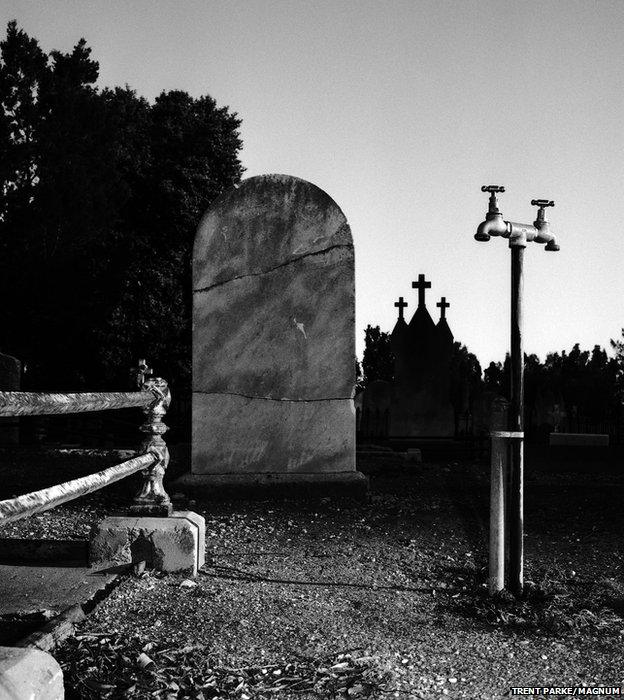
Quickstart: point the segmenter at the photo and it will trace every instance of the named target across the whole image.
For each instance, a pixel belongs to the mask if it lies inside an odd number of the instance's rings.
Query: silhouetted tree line
[[[0,283],[3,298],[0,306],[1,350],[17,356],[27,365],[26,383],[30,388],[92,388],[126,384],[130,362],[146,356],[162,375],[179,384],[187,383],[190,373],[191,252],[195,229],[204,210],[219,193],[241,179],[239,117],[207,95],[195,99],[183,91],[162,92],[151,104],[128,87],[96,88],[99,66],[82,38],[69,54],[54,50],[48,54],[12,20],[0,45]]]
[[[358,365],[358,388],[363,389],[374,380],[384,380],[390,382],[394,380],[394,365],[395,359],[391,347],[390,333],[381,331],[379,326],[368,325],[365,330],[365,347],[362,360],[361,371]],[[477,357],[459,342],[454,342],[451,363],[451,402],[458,412],[469,411],[471,398],[477,395],[482,386],[481,367]]]
[[[581,349],[577,342],[569,352],[548,353],[543,363],[535,354],[525,355],[525,422],[529,425],[538,425],[551,405],[558,405],[568,419],[581,418],[594,422],[618,420],[623,395],[624,342],[620,341],[610,341],[616,356],[609,357],[605,349],[596,344],[591,351]],[[508,355],[503,363],[490,363],[484,374],[484,381],[487,388],[509,398],[510,376],[510,363]]]
[[[606,350],[597,345],[590,351],[582,350],[577,342],[570,351],[548,353],[543,363],[535,354],[525,355],[525,422],[527,426],[539,427],[540,421],[550,420],[555,404],[568,419],[576,417],[594,422],[619,420],[620,408],[624,399],[624,328],[621,339],[610,341],[615,357],[608,357]],[[508,354],[504,362],[491,362],[482,374],[478,358],[459,343],[454,342],[451,369],[451,401],[457,410],[471,410],[471,400],[487,391],[510,399],[510,359]],[[390,347],[390,334],[369,325],[365,331],[365,347],[362,363],[361,388],[377,379],[392,381],[394,360]]]

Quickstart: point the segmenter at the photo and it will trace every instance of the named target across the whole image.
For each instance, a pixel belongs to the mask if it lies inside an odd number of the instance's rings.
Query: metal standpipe
[[[509,587],[514,594],[521,595],[524,584],[523,564],[524,556],[524,501],[523,497],[524,481],[524,358],[522,337],[523,331],[522,301],[523,295],[523,269],[524,247],[514,245],[511,249],[511,396],[509,416],[509,430],[518,433],[517,439],[511,439],[510,450],[510,487],[508,516],[509,546]]]
[[[505,513],[506,509],[505,489],[508,461],[507,457],[508,447],[504,432],[508,419],[508,403],[504,398],[500,397],[493,402],[491,416],[491,457],[489,555],[488,591],[492,595],[503,590],[505,586]]]
[[[544,199],[532,200],[531,205],[539,207],[534,224],[523,224],[504,220],[499,208],[496,195],[505,191],[504,187],[495,185],[483,186],[481,190],[490,194],[488,211],[484,220],[478,227],[475,236],[476,241],[487,242],[493,236],[508,238],[511,255],[511,396],[507,431],[500,430],[500,416],[493,410],[492,427],[492,454],[491,471],[489,591],[491,595],[504,588],[505,572],[505,530],[507,530],[509,543],[507,567],[509,590],[518,595],[522,595],[524,584],[524,380],[523,323],[522,303],[523,297],[523,268],[524,250],[528,242],[545,243],[546,251],[558,251],[559,247],[545,216],[545,208],[555,206],[553,201]],[[509,476],[507,480],[505,465],[509,454]],[[508,481],[508,491],[506,499],[503,484]]]

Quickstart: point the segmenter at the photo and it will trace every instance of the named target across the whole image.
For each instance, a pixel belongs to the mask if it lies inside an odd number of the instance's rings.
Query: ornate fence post
[[[140,365],[141,391],[151,391],[155,396],[154,402],[148,407],[143,410],[146,416],[145,422],[141,425],[140,430],[147,435],[141,446],[142,453],[152,453],[158,458],[157,462],[142,472],[144,480],[142,487],[135,497],[129,512],[144,516],[168,516],[172,510],[171,501],[163,485],[163,478],[170,459],[168,448],[162,435],[169,429],[162,421],[170,404],[171,397],[167,382],[163,379],[158,377],[145,378]]]

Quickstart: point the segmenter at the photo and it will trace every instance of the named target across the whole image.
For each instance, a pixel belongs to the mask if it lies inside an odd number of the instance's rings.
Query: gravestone
[[[272,484],[344,488],[351,492],[366,490],[366,478],[355,470],[355,423],[354,254],[351,232],[343,212],[329,196],[313,184],[291,176],[268,175],[249,178],[219,197],[202,219],[196,235],[193,258],[193,400],[191,473],[178,482],[183,490],[215,486],[248,486]]]
[[[530,423],[531,427],[541,439],[546,440],[548,435],[552,432],[566,432],[567,424],[567,414],[564,409],[564,401],[562,396],[559,392],[555,392],[550,389],[539,387],[536,392],[533,402],[532,409],[530,415],[531,419]]]
[[[0,391],[19,391],[21,384],[21,362],[16,358],[6,354],[0,353]],[[0,418],[0,445],[15,444],[19,444],[19,418],[15,417],[7,417],[5,418]]]

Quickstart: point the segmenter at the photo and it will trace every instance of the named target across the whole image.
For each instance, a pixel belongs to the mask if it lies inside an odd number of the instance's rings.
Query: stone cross
[[[400,296],[398,302],[393,303],[395,304],[393,305],[399,309],[399,320],[402,320],[404,317],[404,308],[408,306],[409,305],[405,302],[404,301],[404,297]]]
[[[440,301],[435,305],[441,309],[441,320],[445,319],[445,315],[446,309],[450,307],[450,303],[446,302],[446,297],[442,296]]]
[[[412,282],[412,288],[418,289],[418,307],[425,307],[425,290],[432,287],[430,282],[425,281],[425,275],[419,274],[417,282]]]

